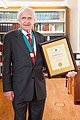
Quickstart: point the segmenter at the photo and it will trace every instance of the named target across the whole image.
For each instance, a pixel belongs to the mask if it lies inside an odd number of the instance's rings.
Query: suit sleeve
[[[3,75],[2,79],[3,83],[3,90],[4,92],[11,91],[12,91],[12,87],[11,76],[11,47],[10,42],[8,36],[9,35],[5,35],[3,39],[4,43],[3,41],[3,69],[2,73]]]
[[[44,37],[44,42],[48,41],[47,40],[45,36]]]

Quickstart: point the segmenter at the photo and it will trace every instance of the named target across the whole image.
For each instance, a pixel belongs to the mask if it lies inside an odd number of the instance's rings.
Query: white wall
[[[80,51],[80,0],[78,0],[78,37],[79,49],[79,53]]]
[[[73,51],[74,52],[80,52],[80,47],[79,49],[80,44],[79,46],[80,39],[79,41],[80,38],[80,34],[79,36],[80,30],[79,31],[80,27],[80,14],[79,16],[80,10],[80,5],[79,7],[80,0],[74,0],[70,1],[72,0],[67,0],[67,6],[69,7],[70,11],[70,39]]]

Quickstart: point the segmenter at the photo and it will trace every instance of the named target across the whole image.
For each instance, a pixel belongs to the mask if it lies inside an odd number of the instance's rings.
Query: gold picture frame
[[[70,43],[70,42],[67,36],[63,37],[57,39],[42,43],[40,45],[43,55],[45,61],[48,74],[49,78],[56,76],[61,75],[73,70],[78,70],[74,57]]]

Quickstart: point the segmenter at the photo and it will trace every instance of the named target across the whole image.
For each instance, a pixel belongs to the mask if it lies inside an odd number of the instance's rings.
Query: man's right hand
[[[4,92],[4,96],[9,100],[13,101],[14,97],[14,92],[12,91],[7,91],[9,92]]]

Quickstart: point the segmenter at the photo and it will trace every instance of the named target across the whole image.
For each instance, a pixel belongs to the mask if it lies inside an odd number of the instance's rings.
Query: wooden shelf
[[[68,93],[72,95],[74,100],[74,104],[80,104],[80,69],[79,69],[76,76],[74,77],[67,78],[67,83]]]

